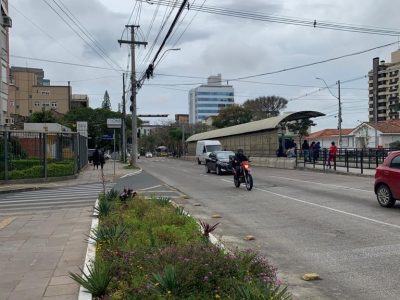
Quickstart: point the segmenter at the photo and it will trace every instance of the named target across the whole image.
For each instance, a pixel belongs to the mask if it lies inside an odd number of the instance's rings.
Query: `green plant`
[[[110,227],[102,226],[98,227],[100,228],[95,228],[91,230],[91,234],[88,236],[92,239],[97,243],[103,244],[104,243],[111,244],[116,242],[125,238],[126,228],[125,226],[115,225],[113,226],[108,226]]]
[[[88,273],[90,274],[85,274],[82,269],[80,269],[82,276],[76,273],[69,272],[69,276],[75,281],[86,289],[95,297],[101,297],[106,294],[106,291],[112,278],[111,268],[110,264],[97,258],[93,265],[88,266]]]
[[[282,288],[278,285],[277,287],[271,283],[264,284],[259,281],[255,281],[255,283],[235,285],[235,292],[239,295],[239,299],[246,300],[291,300],[291,294],[287,292],[287,287]]]
[[[179,282],[177,277],[177,273],[175,267],[172,265],[168,265],[164,268],[164,272],[163,274],[157,273],[158,274],[153,274],[153,276],[156,282],[155,282],[154,286],[157,291],[164,294],[171,294],[175,295],[178,294],[180,287]]]
[[[103,201],[100,197],[99,199],[98,204],[95,208],[94,206],[94,212],[97,217],[100,218],[107,216],[108,216],[111,211],[112,207],[112,203],[108,201],[104,200]]]
[[[181,216],[186,216],[187,214],[184,209],[184,207],[180,206],[179,206],[175,208],[176,215],[177,214]]]
[[[170,198],[168,197],[156,197],[152,196],[151,200],[155,202],[156,203],[161,206],[165,206],[169,204],[170,202]]]
[[[116,199],[118,197],[119,193],[117,190],[112,189],[105,194],[105,199],[108,201],[112,201]]]

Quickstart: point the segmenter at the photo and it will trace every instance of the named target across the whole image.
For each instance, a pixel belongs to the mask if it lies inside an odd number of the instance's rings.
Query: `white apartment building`
[[[195,88],[189,91],[189,96],[188,100],[189,104],[189,123],[192,124],[203,121],[207,118],[211,116],[217,116],[220,110],[226,107],[234,104],[234,88],[230,85],[222,85],[222,79],[221,74],[214,76],[209,76],[206,84]]]
[[[372,69],[369,73],[369,121],[373,123],[375,111],[377,110],[377,122],[393,119],[399,119],[400,104],[399,99],[399,95],[400,87],[399,89],[400,69],[400,50],[396,51],[391,53],[391,62],[387,63],[384,61],[380,61],[377,70],[377,82],[374,86],[374,78]],[[374,96],[375,92],[377,99],[377,109],[375,110],[374,103]]]

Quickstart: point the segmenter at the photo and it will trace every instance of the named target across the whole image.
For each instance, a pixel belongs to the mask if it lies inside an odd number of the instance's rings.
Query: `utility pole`
[[[125,73],[123,73],[123,90],[122,99],[123,103],[122,108],[122,114],[123,118],[122,123],[122,156],[124,164],[126,161],[126,106],[125,87]]]
[[[136,166],[137,160],[137,151],[138,147],[137,132],[137,118],[136,95],[137,84],[136,80],[135,59],[135,45],[142,45],[146,46],[148,42],[141,42],[135,41],[134,32],[135,34],[135,29],[140,27],[137,25],[126,25],[125,27],[131,29],[131,41],[123,40],[117,40],[121,44],[130,44],[131,48],[131,91],[132,113],[132,139],[131,160],[131,164]]]
[[[342,113],[341,98],[340,81],[339,79],[337,83],[338,85],[338,106],[339,104],[338,111],[338,120],[339,138],[339,148],[342,148]]]

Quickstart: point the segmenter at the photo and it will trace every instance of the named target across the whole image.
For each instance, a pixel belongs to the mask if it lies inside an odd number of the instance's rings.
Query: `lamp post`
[[[339,139],[339,148],[342,148],[342,109],[341,104],[340,85],[340,80],[337,81],[338,87],[338,96],[335,96],[332,92],[324,79],[319,77],[316,77],[317,80],[319,80],[323,81],[330,94],[335,98],[338,99],[338,121]]]
[[[154,67],[158,65],[162,60],[165,55],[170,51],[179,51],[182,49],[180,48],[172,48],[165,50],[158,61],[155,65]]]

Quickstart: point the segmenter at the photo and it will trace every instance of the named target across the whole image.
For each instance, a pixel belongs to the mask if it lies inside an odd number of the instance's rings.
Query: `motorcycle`
[[[239,170],[239,174],[236,174],[236,168],[233,168],[234,176],[234,183],[237,188],[239,188],[241,183],[245,183],[246,188],[249,192],[252,189],[253,185],[253,179],[251,173],[251,168],[249,162],[250,161],[242,161],[240,164]]]

